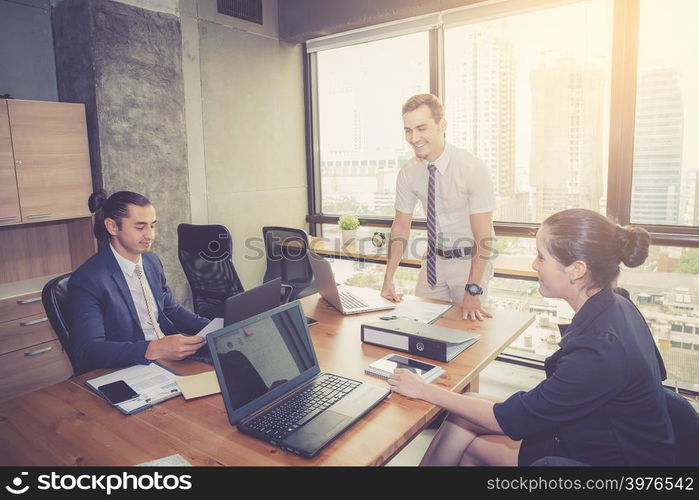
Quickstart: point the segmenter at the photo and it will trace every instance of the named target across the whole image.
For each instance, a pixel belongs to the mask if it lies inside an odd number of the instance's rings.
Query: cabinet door
[[[0,356],[0,402],[22,394],[66,380],[72,375],[72,367],[58,340],[54,340],[23,349]]]
[[[20,211],[15,171],[14,159],[11,140],[7,107],[5,100],[0,100],[0,225],[16,223],[20,222]]]
[[[12,100],[7,102],[8,107],[22,220],[28,222],[83,216],[89,215],[87,201],[92,189],[91,175],[84,108],[82,104]]]

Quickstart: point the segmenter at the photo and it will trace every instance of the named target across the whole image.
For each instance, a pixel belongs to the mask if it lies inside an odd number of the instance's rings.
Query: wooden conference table
[[[132,416],[124,416],[83,385],[84,381],[109,371],[97,370],[46,388],[0,403],[0,465],[46,465],[129,466],[179,453],[193,465],[276,465],[283,466],[326,465],[382,465],[390,459],[438,414],[439,408],[425,402],[393,394],[311,460],[307,460],[240,433],[229,423],[222,397],[218,394],[187,401],[178,396]],[[389,350],[362,343],[360,339],[360,323],[378,319],[385,311],[354,316],[342,316],[316,294],[301,300],[305,314],[320,321],[310,328],[321,370],[380,385],[386,384],[382,380],[364,374],[364,369],[370,362],[387,354]],[[447,327],[480,332],[481,339],[449,363],[439,363],[447,372],[433,383],[453,391],[477,390],[479,373],[533,321],[533,315],[493,309],[494,317],[481,324],[460,319],[460,309],[454,307],[436,323]],[[185,360],[166,364],[181,374],[193,374],[211,370],[206,364]]]

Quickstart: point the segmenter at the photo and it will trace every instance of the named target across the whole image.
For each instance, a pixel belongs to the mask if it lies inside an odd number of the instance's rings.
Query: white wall
[[[232,234],[234,247],[233,261],[245,287],[250,288],[261,283],[266,266],[261,238],[261,229],[265,224],[306,228],[307,207],[302,46],[278,41],[277,0],[263,0],[263,26],[216,13],[216,0],[114,0],[144,9],[179,16],[182,35],[182,63],[191,218],[193,224],[224,224]],[[261,250],[256,252],[248,250],[251,245]],[[62,0],[50,0],[54,5]]]
[[[276,1],[265,0],[263,4],[263,26],[216,13],[216,0],[202,0],[187,6],[184,0],[180,5],[185,51],[185,89],[187,106],[199,110],[188,110],[188,138],[191,153],[193,139],[198,141],[195,121],[200,120],[202,152],[190,158],[190,177],[193,221],[198,224],[203,217],[194,217],[205,211],[208,223],[225,225],[233,235],[233,262],[246,289],[260,284],[266,267],[260,230],[265,224],[306,228],[305,218],[307,207],[302,47],[278,41]],[[198,38],[191,33],[192,21],[198,26]],[[256,247],[262,251],[251,251],[248,247]],[[197,102],[197,79],[200,98]],[[206,206],[202,202],[202,196],[206,196]],[[194,37],[198,46],[194,49]]]

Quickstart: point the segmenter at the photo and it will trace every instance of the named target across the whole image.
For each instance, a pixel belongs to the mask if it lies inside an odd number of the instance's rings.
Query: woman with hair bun
[[[576,311],[572,323],[561,327],[562,338],[558,350],[545,361],[546,379],[530,391],[516,393],[502,403],[478,394],[459,395],[426,383],[410,372],[398,369],[388,381],[393,391],[438,405],[451,412],[434,438],[422,461],[422,465],[528,465],[542,457],[559,456],[587,464],[609,466],[670,465],[674,464],[674,438],[661,381],[665,376],[664,365],[644,318],[632,302],[611,291],[623,263],[629,267],[641,266],[648,254],[650,236],[640,227],[618,227],[599,213],[583,209],[571,209],[554,214],[544,221],[536,236],[537,256],[531,267],[537,271],[542,296],[563,299]]]

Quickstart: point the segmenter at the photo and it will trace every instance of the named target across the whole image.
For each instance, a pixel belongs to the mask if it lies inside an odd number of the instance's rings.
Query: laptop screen
[[[282,282],[281,278],[277,278],[254,288],[230,297],[226,300],[225,304],[224,327],[251,317],[255,315],[274,308],[281,304],[281,296]]]
[[[281,306],[225,328],[209,337],[209,344],[214,357],[214,364],[231,422],[236,422],[304,382],[319,372],[317,361],[307,328],[305,318],[298,302]]]

